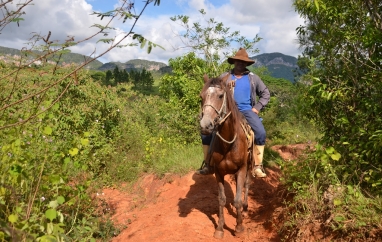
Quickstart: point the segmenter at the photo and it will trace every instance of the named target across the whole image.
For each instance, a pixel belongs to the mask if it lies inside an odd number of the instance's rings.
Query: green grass
[[[199,168],[203,159],[203,155],[202,148],[201,144],[199,145],[189,145],[182,148],[176,149],[171,150],[168,155],[160,159],[153,163],[153,169],[155,173],[161,176],[167,173],[177,174],[182,175],[186,174],[191,171]]]

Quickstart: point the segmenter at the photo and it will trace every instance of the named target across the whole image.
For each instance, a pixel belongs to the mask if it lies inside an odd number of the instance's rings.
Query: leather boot
[[[258,144],[255,148],[256,151],[256,147],[258,152],[254,152],[255,158],[255,164],[253,168],[252,173],[253,177],[256,177],[263,178],[267,176],[264,172],[263,166],[262,165],[264,150],[264,145],[261,146],[259,145]]]
[[[213,172],[209,164],[206,163],[208,156],[209,149],[209,145],[203,145],[203,149],[204,159],[201,168],[195,172],[196,174],[205,175],[213,174]],[[209,163],[209,160],[208,161]]]

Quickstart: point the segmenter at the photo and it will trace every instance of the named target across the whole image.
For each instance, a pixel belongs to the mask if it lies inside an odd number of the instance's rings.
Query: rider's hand
[[[254,108],[253,108],[252,107],[252,111],[257,114],[260,112],[256,109]]]

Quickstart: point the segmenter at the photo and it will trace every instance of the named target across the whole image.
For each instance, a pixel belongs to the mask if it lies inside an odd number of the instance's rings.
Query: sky
[[[222,22],[225,27],[229,27],[231,31],[239,31],[242,36],[252,39],[257,35],[263,39],[255,45],[260,50],[259,54],[277,52],[297,57],[301,52],[297,43],[296,28],[304,23],[292,6],[293,0],[161,0],[159,6],[154,6],[154,2],[149,4],[134,27],[134,32],[140,34],[152,42],[165,48],[154,48],[149,55],[146,50],[136,46],[129,46],[122,48],[116,48],[111,50],[99,59],[102,63],[111,62],[125,62],[132,59],[142,59],[162,62],[168,65],[168,60],[182,55],[190,49],[184,48],[184,43],[179,37],[179,33],[185,29],[169,18],[179,15],[185,15],[190,17],[190,22],[197,22],[204,24],[202,17],[198,10],[204,9],[208,18],[213,18],[218,22]],[[108,19],[101,20],[92,12],[107,12],[120,5],[121,0],[34,0],[33,4],[23,9],[25,13],[19,26],[14,23],[8,24],[4,29],[0,30],[0,46],[19,49],[30,46],[31,39],[36,33],[45,36],[51,31],[50,40],[59,43],[73,37],[75,41],[86,39],[96,33],[98,29],[90,26],[97,24],[105,25]],[[118,41],[132,28],[132,21],[122,22],[119,18],[110,24],[114,28],[109,30],[108,36],[98,35],[91,39],[70,48],[72,52],[90,56],[100,54],[109,48],[110,44],[99,42],[98,39],[115,37]],[[144,1],[129,0],[135,7],[135,13],[139,13],[142,9]],[[129,38],[123,42],[124,45],[132,42]],[[18,0],[13,2],[22,2],[26,0]]]

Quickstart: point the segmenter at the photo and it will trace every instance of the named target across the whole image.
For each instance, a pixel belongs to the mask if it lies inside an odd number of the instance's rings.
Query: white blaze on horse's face
[[[203,100],[202,105],[203,103],[202,110],[202,119],[200,120],[200,124],[201,132],[204,134],[209,134],[214,131],[215,126],[220,118],[221,118],[221,111],[224,99],[224,90],[219,87],[210,86],[206,91],[204,95],[203,97],[202,95]]]

